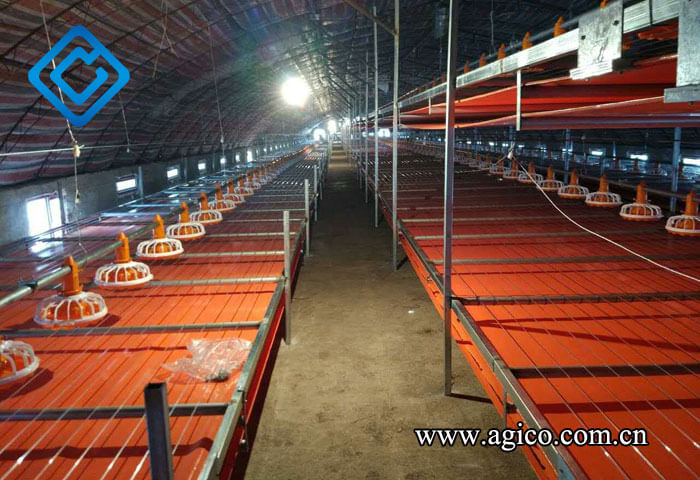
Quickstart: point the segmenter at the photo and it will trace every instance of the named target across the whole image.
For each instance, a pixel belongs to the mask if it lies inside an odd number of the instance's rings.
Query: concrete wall
[[[78,175],[78,187],[80,194],[80,203],[75,205],[75,182],[73,177],[42,181],[0,189],[0,245],[20,239],[29,235],[29,229],[26,208],[26,201],[33,197],[44,194],[59,193],[63,198],[64,221],[73,221],[113,207],[138,197],[138,193],[124,196],[117,195],[115,181],[122,176],[138,173],[138,167],[134,166]],[[167,187],[166,169],[172,165],[177,165],[179,162],[146,164],[142,166],[144,194],[154,193]]]
[[[54,193],[61,194],[65,223],[79,220],[95,213],[109,209],[139,197],[137,193],[119,196],[116,191],[116,182],[119,177],[138,173],[139,166],[132,166],[78,175],[78,187],[80,194],[80,201],[76,206],[75,199],[75,182],[73,177],[41,180],[21,185],[0,188],[0,246],[15,241],[30,235],[26,209],[27,200],[36,196]],[[212,153],[194,156],[176,161],[145,164],[141,166],[143,191],[144,195],[155,193],[169,186],[165,170],[172,166],[178,166],[180,170],[180,178],[169,183],[178,183],[198,178],[205,173],[198,171],[198,162],[205,161],[207,165],[206,175],[222,170],[220,162],[221,151]],[[240,163],[245,163],[247,149],[253,149],[255,160],[258,156],[255,152],[256,147],[262,153],[264,147],[254,145],[247,147],[238,147],[226,150],[227,168],[235,165],[235,155],[239,153]]]

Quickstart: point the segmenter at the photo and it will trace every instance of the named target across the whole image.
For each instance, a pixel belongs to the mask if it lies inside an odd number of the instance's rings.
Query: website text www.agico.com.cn
[[[644,446],[648,445],[646,429],[621,429],[616,435],[609,429],[588,428],[590,429],[562,429],[558,434],[548,429],[523,429],[522,421],[517,423],[518,428],[493,428],[483,432],[479,429],[439,429],[435,428],[413,429],[419,446],[430,446],[453,447],[458,446],[471,447],[475,446],[490,447],[497,447],[506,452],[512,451],[522,446],[609,446]]]

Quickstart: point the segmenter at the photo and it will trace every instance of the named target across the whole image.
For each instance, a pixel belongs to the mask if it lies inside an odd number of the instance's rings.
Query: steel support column
[[[680,173],[679,169],[681,160],[680,155],[681,133],[681,127],[674,127],[674,136],[672,160],[672,178],[671,191],[674,193],[678,191],[678,186]],[[671,197],[669,204],[669,209],[673,214],[676,210],[677,200],[675,197]]]
[[[443,310],[444,332],[444,395],[450,395],[452,384],[452,339],[451,330],[452,308],[452,292],[451,288],[452,262],[453,210],[455,134],[455,112],[456,60],[458,36],[458,8],[459,0],[450,0],[447,66],[446,123],[445,133],[444,198],[443,241],[443,281],[444,289]]]
[[[378,183],[379,172],[378,137],[378,113],[379,109],[378,88],[378,55],[377,32],[377,23],[375,22],[373,26],[374,40],[374,55],[375,79],[374,98],[375,102],[374,123],[374,144],[375,148],[374,157],[374,228],[378,227],[379,219],[379,194]],[[373,8],[373,14],[376,18],[376,4]]]
[[[395,271],[398,267],[398,262],[397,257],[398,251],[397,207],[398,197],[397,173],[398,167],[398,119],[399,115],[398,102],[399,61],[399,0],[394,0],[394,73],[393,96],[393,126],[392,149],[392,264]]]
[[[369,62],[369,52],[366,50],[366,60],[365,64],[366,68],[365,83],[365,140],[364,144],[365,148],[364,155],[364,173],[365,203],[368,203],[368,185],[369,177],[368,166],[369,144]]]
[[[291,261],[292,253],[291,253],[290,230],[290,212],[286,209],[283,213],[284,249],[284,265],[285,287],[285,309],[284,313],[285,321],[285,325],[284,338],[287,345],[291,344],[291,302],[292,298],[291,289]]]
[[[166,383],[149,383],[144,390],[145,407],[151,478],[155,480],[169,480],[174,479],[172,457],[172,449]]]

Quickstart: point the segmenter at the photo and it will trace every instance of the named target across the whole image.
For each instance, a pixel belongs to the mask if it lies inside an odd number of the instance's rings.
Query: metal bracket
[[[612,72],[614,61],[620,59],[622,54],[623,14],[623,5],[621,0],[616,0],[601,8],[582,15],[579,20],[579,28],[578,67],[570,71],[571,79],[584,79]]]
[[[668,103],[700,101],[700,48],[697,48],[700,44],[700,0],[680,0],[680,5],[678,25],[678,50],[676,88],[665,89],[663,102]]]

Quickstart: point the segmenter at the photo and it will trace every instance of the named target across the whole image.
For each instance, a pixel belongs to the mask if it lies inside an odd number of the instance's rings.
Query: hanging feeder
[[[491,167],[491,164],[490,159],[487,155],[485,158],[477,154],[478,166],[479,167],[477,167],[479,171],[490,171]]]
[[[585,199],[589,192],[588,188],[578,185],[578,176],[575,169],[571,171],[570,177],[570,181],[569,185],[565,185],[558,189],[558,194],[561,198],[570,199]]]
[[[34,321],[43,326],[53,328],[80,326],[96,323],[107,315],[108,311],[105,301],[99,294],[83,291],[79,279],[78,267],[73,258],[69,255],[63,264],[71,269],[63,278],[63,285],[61,293],[46,298],[39,302],[34,317]]]
[[[620,194],[610,193],[605,174],[600,177],[600,182],[598,191],[590,193],[586,196],[585,202],[588,206],[608,208],[615,207],[622,205],[622,200]]]
[[[222,190],[221,185],[217,184],[216,187],[216,197],[213,206],[214,209],[222,213],[232,212],[236,207],[235,201],[229,199],[225,199]]]
[[[489,174],[493,175],[502,176],[504,171],[504,164],[503,159],[500,159],[490,165],[489,170]]]
[[[534,182],[539,184],[543,179],[543,175],[535,173],[535,167],[533,162],[529,162],[528,169],[527,173],[521,172],[517,180],[521,183],[530,184]]]
[[[509,154],[510,163],[510,167],[504,170],[502,175],[504,179],[511,180],[518,180],[521,172],[520,173],[519,165],[517,159],[513,156]]]
[[[109,289],[122,289],[135,288],[145,284],[152,280],[153,276],[148,266],[144,263],[132,261],[130,254],[128,237],[121,231],[116,239],[122,242],[122,246],[118,247],[115,251],[115,262],[103,266],[97,269],[94,280],[95,284],[101,287]]]
[[[29,376],[37,370],[39,366],[39,361],[30,345],[22,341],[6,340],[0,341],[0,388],[1,388]]]
[[[700,216],[698,216],[698,206],[694,199],[695,193],[693,189],[686,195],[686,205],[684,214],[671,217],[667,220],[666,226],[666,230],[675,235],[690,236],[700,236]]]
[[[203,237],[206,232],[204,227],[201,223],[195,222],[190,220],[189,209],[185,202],[181,202],[180,222],[167,227],[166,232],[167,237],[185,241],[195,240]]]
[[[539,187],[546,192],[556,192],[564,186],[563,182],[555,179],[554,167],[550,165],[547,171],[547,175],[545,179],[538,182]]]
[[[245,180],[244,177],[240,177],[238,183],[238,187],[237,185],[234,191],[234,192],[244,198],[253,195],[254,193],[253,189],[246,186]]]
[[[647,195],[645,189],[646,184],[643,180],[637,187],[636,192],[636,198],[634,203],[623,205],[620,211],[620,215],[623,219],[635,221],[654,221],[663,218],[663,214],[661,208],[655,205],[649,204],[647,200]]]
[[[261,184],[257,181],[255,177],[257,170],[257,168],[253,173],[249,173],[247,174],[247,178],[245,184],[245,186],[254,191],[259,189],[260,187],[261,189]]]
[[[205,193],[201,192],[199,198],[199,204],[200,210],[193,212],[190,216],[191,221],[199,223],[203,225],[212,225],[221,223],[223,219],[222,214],[218,211],[213,209],[209,206],[208,199]]]
[[[155,260],[168,259],[179,257],[184,251],[182,244],[179,240],[172,238],[167,238],[162,218],[158,214],[154,218],[155,226],[152,239],[140,242],[137,248],[137,257],[145,259],[151,259]]]
[[[233,178],[229,178],[227,182],[227,193],[225,193],[223,197],[224,199],[233,201],[235,203],[245,203],[245,198],[241,195],[235,193],[234,181]]]

